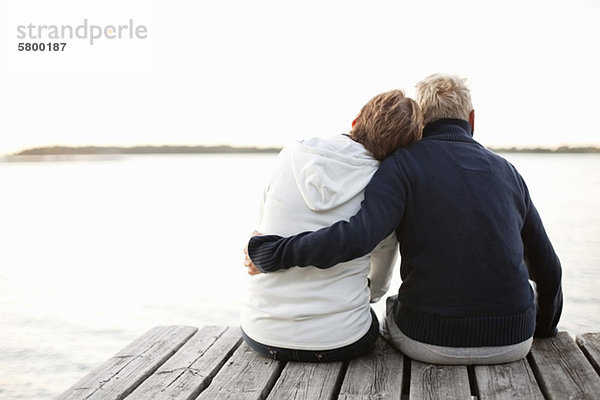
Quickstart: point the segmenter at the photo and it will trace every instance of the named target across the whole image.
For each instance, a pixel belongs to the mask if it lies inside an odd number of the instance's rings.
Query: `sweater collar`
[[[426,125],[423,130],[423,140],[432,139],[450,141],[472,142],[476,142],[472,137],[472,130],[468,121],[460,119],[444,118],[432,122]]]

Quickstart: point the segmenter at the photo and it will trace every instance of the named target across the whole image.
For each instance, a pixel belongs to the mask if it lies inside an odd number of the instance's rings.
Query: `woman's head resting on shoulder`
[[[353,139],[362,144],[377,160],[382,160],[398,149],[421,139],[423,124],[423,116],[417,103],[405,95],[402,90],[391,90],[375,96],[365,104],[354,122],[350,135]]]

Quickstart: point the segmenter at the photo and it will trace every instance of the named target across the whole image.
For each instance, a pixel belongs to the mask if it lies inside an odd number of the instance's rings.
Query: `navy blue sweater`
[[[443,119],[426,125],[422,140],[398,151],[383,162],[366,189],[360,211],[347,222],[342,220],[328,228],[284,238],[274,235],[258,236],[251,239],[248,246],[250,258],[261,271],[270,272],[295,266],[313,266],[324,268],[367,254],[384,238],[395,230],[400,244],[402,281],[397,302],[394,306],[396,323],[406,335],[418,341],[442,346],[465,347],[510,345],[526,340],[532,336],[545,337],[555,335],[562,308],[561,266],[523,180],[514,167],[503,158],[484,148],[472,138],[470,126],[465,120]],[[538,299],[537,311],[532,289],[527,279],[535,280]]]

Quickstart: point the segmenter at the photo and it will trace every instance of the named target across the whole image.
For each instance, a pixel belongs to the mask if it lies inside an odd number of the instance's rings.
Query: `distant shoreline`
[[[9,156],[25,156],[64,155],[112,155],[153,154],[204,154],[227,153],[277,153],[282,149],[277,147],[268,147],[264,148],[254,147],[237,147],[225,145],[211,146],[187,146],[162,145],[158,146],[134,146],[130,147],[108,146],[89,146],[81,147],[61,146],[43,147],[27,149],[17,153],[12,154]]]
[[[577,154],[600,153],[600,147],[588,146],[579,146],[575,147],[565,146],[561,146],[555,149],[536,147],[528,147],[522,148],[510,147],[506,148],[492,147],[487,147],[492,151],[500,153],[540,153]]]
[[[193,146],[157,145],[159,146],[134,146],[130,147],[108,146],[86,146],[82,147],[60,146],[43,147],[27,149],[20,152],[11,154],[6,156],[7,158],[27,156],[57,156],[102,155],[106,156],[154,154],[224,154],[257,153],[262,154],[277,153],[282,149],[279,147],[238,147],[226,145],[210,146],[199,145]],[[502,153],[571,153],[575,154],[600,153],[600,147],[588,146],[580,146],[576,147],[566,146],[562,146],[554,149],[538,147],[526,147],[522,148],[512,147],[490,147],[489,149],[495,152]]]

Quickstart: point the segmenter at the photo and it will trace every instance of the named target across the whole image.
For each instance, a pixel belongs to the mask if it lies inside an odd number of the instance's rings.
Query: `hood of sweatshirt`
[[[313,138],[295,143],[292,152],[292,167],[297,186],[307,206],[313,211],[327,211],[343,204],[364,190],[379,166],[379,162],[360,144],[345,135],[337,135],[337,136],[325,139],[321,138]]]

